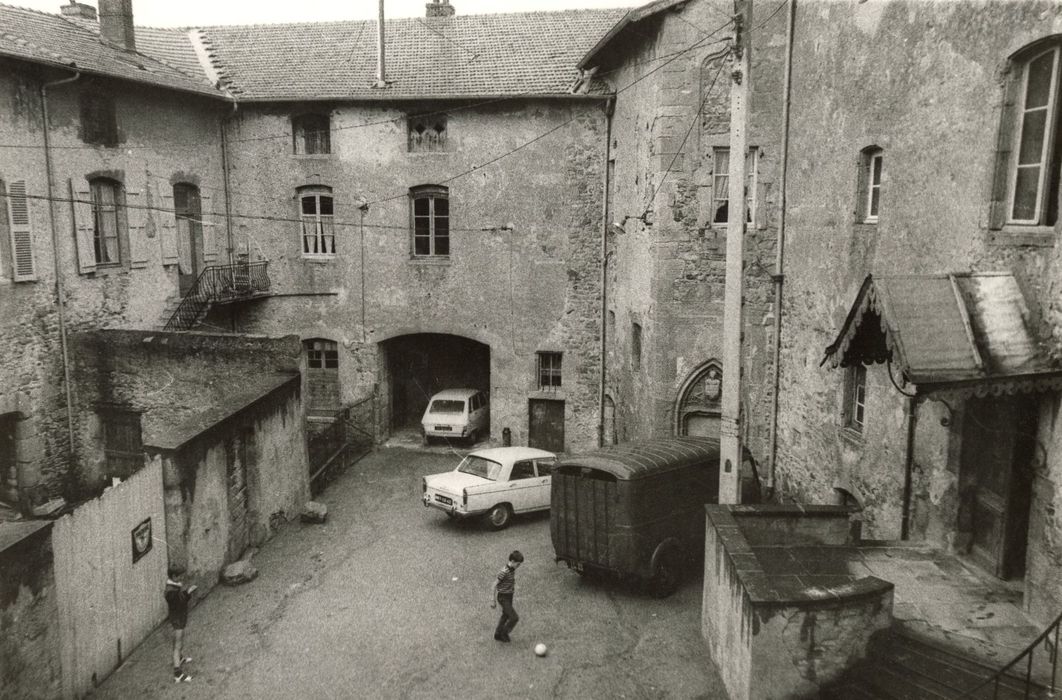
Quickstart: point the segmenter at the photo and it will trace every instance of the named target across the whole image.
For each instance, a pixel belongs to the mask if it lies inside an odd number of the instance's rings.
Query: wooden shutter
[[[80,274],[88,274],[96,271],[96,262],[94,244],[94,222],[91,201],[91,192],[87,190],[74,191],[70,184],[73,201],[72,207],[75,227],[78,267]]]
[[[160,198],[164,212],[159,212],[159,218],[161,222],[160,231],[160,241],[162,260],[162,265],[174,265],[178,263],[178,252],[175,202],[172,194],[162,194]]]
[[[1012,66],[1006,75],[998,129],[989,215],[988,228],[992,230],[1002,230],[1008,217],[1007,207],[1009,199],[1008,186],[1010,182],[1010,173],[1014,135],[1017,127],[1016,118],[1017,111],[1016,106],[1021,85],[1021,66]]]
[[[10,183],[7,200],[10,226],[10,238],[12,257],[12,272],[14,282],[36,280],[36,275],[30,214],[25,180],[17,180]]]
[[[203,247],[204,251],[203,256],[205,265],[217,264],[217,232],[215,228],[217,220],[213,215],[213,208],[214,204],[212,198],[206,194],[200,194],[200,201],[202,225]]]
[[[138,190],[127,189],[125,193],[126,215],[130,255],[130,266],[135,269],[141,269],[147,267],[149,258],[146,225],[146,211],[145,198],[142,191]]]

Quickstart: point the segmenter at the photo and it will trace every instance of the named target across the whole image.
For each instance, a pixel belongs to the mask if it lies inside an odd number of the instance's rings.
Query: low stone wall
[[[818,689],[865,655],[870,634],[891,624],[893,584],[874,577],[858,578],[836,572],[837,559],[825,553],[852,542],[848,508],[828,506],[707,506],[702,632],[731,700],[816,697]],[[823,551],[823,573],[797,576],[780,568],[777,574],[766,555],[778,545],[800,546],[805,555],[810,547]]]

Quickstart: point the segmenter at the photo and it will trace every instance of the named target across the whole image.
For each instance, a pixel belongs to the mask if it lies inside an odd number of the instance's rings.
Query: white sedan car
[[[502,447],[478,450],[468,454],[454,470],[424,477],[422,499],[425,506],[440,509],[452,517],[466,517],[484,515],[491,528],[501,529],[507,526],[514,514],[550,509],[551,472],[558,458],[553,453],[529,447]]]

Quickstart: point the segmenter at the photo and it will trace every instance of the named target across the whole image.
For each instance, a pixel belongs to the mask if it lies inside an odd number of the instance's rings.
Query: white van
[[[431,397],[422,419],[422,434],[426,445],[431,437],[466,438],[473,444],[489,432],[489,401],[486,392],[469,388],[442,390]]]

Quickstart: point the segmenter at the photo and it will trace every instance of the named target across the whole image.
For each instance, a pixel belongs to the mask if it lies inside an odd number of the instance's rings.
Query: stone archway
[[[674,430],[676,435],[688,435],[718,437],[721,415],[722,365],[718,360],[712,359],[700,365],[690,373],[679,392],[676,404]]]

